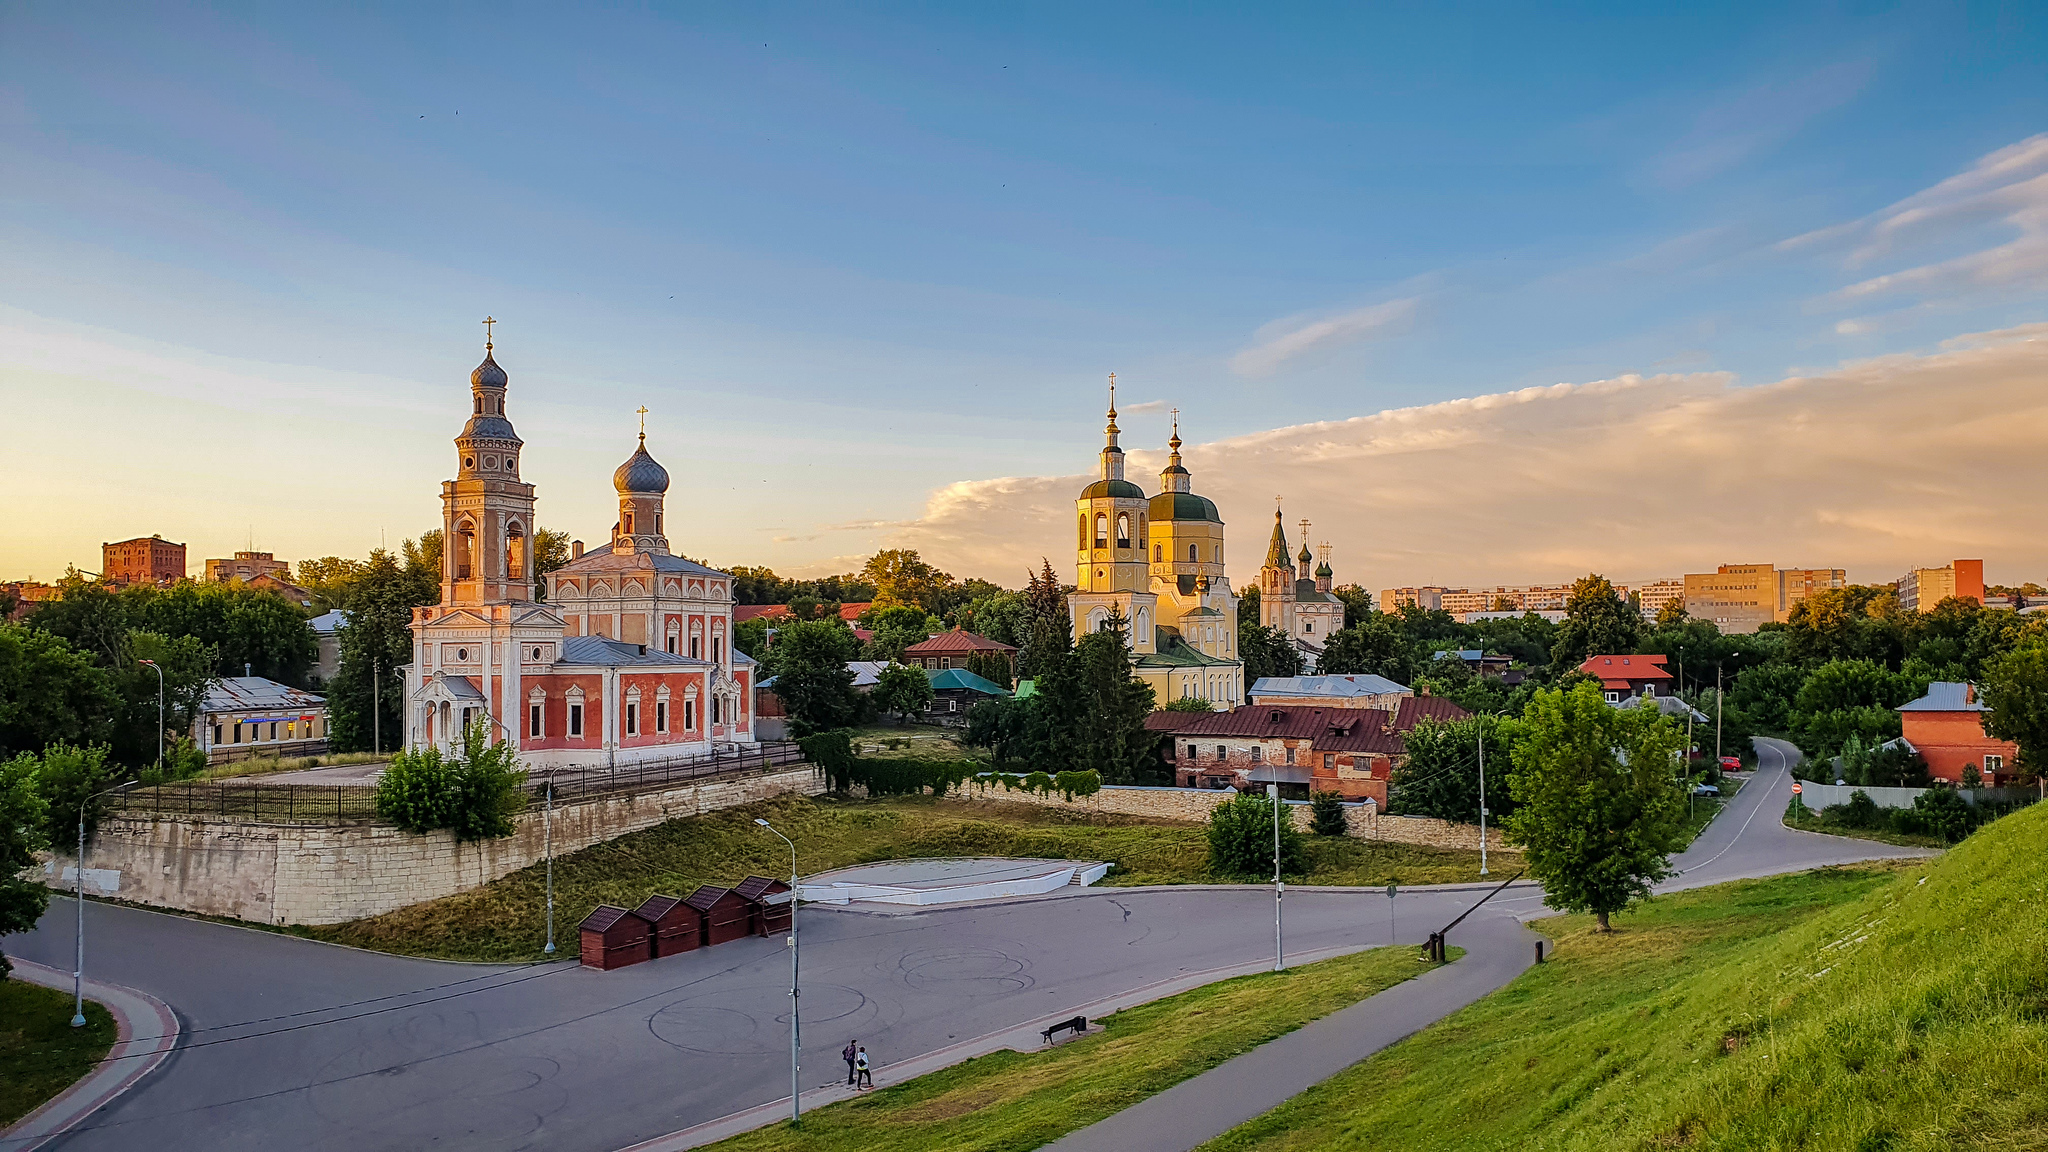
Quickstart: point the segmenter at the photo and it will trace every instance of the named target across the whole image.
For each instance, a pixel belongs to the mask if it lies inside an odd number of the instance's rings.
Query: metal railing
[[[333,824],[375,821],[377,788],[373,785],[222,783],[192,781],[129,789],[109,796],[109,815],[137,818],[192,816],[275,824]],[[771,742],[756,746],[673,757],[626,766],[557,769],[554,774],[554,802],[637,794],[713,778],[740,776],[806,763],[802,750],[792,742]],[[531,770],[522,786],[537,805],[547,786],[546,773]]]
[[[169,816],[194,816],[272,824],[329,824],[368,822],[376,818],[375,786],[248,784],[181,782],[126,790],[109,798],[108,815],[141,818]]]

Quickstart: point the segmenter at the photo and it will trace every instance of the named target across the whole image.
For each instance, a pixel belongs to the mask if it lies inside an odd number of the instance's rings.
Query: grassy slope
[[[1379,949],[1274,973],[1260,973],[1210,985],[1105,1018],[1105,1030],[1038,1053],[999,1052],[807,1114],[799,1131],[782,1124],[719,1143],[722,1152],[921,1152],[1026,1152],[1114,1113],[1265,1042],[1427,970],[1414,948]]]
[[[1785,826],[1799,830],[1911,847],[1944,848],[1946,843],[1938,836],[1901,834],[1886,830],[1847,828],[1810,815],[1803,819],[1785,819]]]
[[[0,1129],[28,1114],[80,1078],[107,1053],[117,1033],[111,1016],[103,1006],[89,1001],[85,1004],[86,1027],[75,1030],[69,1026],[74,1004],[69,993],[12,979],[0,981]]]
[[[1621,932],[1602,939],[1582,916],[1550,921],[1559,960],[1532,970],[1509,987],[1204,1147],[1209,1150],[1398,1147],[1406,1149],[1639,1149],[1668,1148],[1903,1150],[2048,1147],[2048,925],[2048,885],[2041,868],[2048,806],[1999,820],[1933,863],[1884,869],[1832,870],[1664,897],[1618,920]]]
[[[803,873],[881,859],[981,855],[1108,860],[1119,866],[1110,884],[1184,883],[1207,879],[1207,846],[1202,826],[1153,820],[1078,815],[1026,804],[1000,804],[912,797],[863,802],[786,797],[774,801],[673,821],[556,860],[557,943],[573,945],[575,924],[600,902],[632,907],[657,891],[682,896],[701,883],[730,884],[750,874],[787,875],[789,863],[784,843],[751,823],[764,814],[798,843]],[[453,959],[538,960],[544,936],[544,872],[538,864],[473,891],[347,924],[297,930],[317,938],[382,950]],[[1313,869],[1306,884],[1427,884],[1477,879],[1478,853],[1377,842],[1309,837]]]

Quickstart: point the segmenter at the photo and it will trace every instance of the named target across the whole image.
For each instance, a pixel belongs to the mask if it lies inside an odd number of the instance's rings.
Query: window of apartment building
[[[638,735],[638,710],[639,706],[637,702],[628,702],[625,706],[624,727],[626,735]]]
[[[661,700],[656,702],[656,732],[665,734],[668,730],[668,701]]]
[[[579,703],[573,703],[569,705],[568,725],[568,734],[572,737],[581,737],[584,733],[584,706]]]
[[[529,705],[529,738],[539,738],[543,736],[544,706],[538,703]]]

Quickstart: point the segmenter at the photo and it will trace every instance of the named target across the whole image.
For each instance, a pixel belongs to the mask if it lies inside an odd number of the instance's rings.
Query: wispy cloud
[[[1169,407],[1169,402],[1163,399],[1146,401],[1134,404],[1119,404],[1119,412],[1128,415],[1146,414],[1164,411]]]
[[[1270,375],[1286,362],[1304,354],[1367,339],[1385,338],[1408,329],[1418,310],[1419,297],[1406,297],[1358,308],[1332,316],[1296,316],[1274,321],[1261,327],[1254,335],[1256,343],[1233,356],[1232,369],[1244,376],[1259,377]]]
[[[1793,237],[1778,244],[1785,251],[1846,249],[1841,260],[1846,269],[1864,269],[1905,248],[1983,242],[1985,228],[2003,226],[2019,235],[1990,246],[1860,279],[1830,294],[1828,302],[1842,304],[1885,295],[1933,295],[2009,287],[2048,288],[2048,132],[1991,152],[1963,171],[1866,217]],[[1866,330],[1861,319],[1842,322],[1859,331]]]
[[[2038,576],[2048,568],[2048,539],[2039,534],[2033,493],[2048,486],[2048,389],[2048,323],[1958,338],[1931,354],[1887,356],[1750,388],[1719,372],[1635,377],[1542,387],[1269,431],[1185,449],[1197,491],[1216,500],[1231,528],[1232,577],[1240,584],[1253,578],[1271,496],[1284,493],[1289,520],[1306,515],[1335,546],[1339,579],[1373,586],[1410,582],[1562,579],[1594,569],[1632,578],[1663,576],[1753,560],[1848,567],[1855,578],[1886,578],[1910,566],[1981,554],[2002,574]],[[1071,533],[1072,498],[1088,478],[1075,475],[963,482],[933,492],[921,519],[887,538],[957,573],[1009,580],[1047,555],[1060,565]],[[1130,471],[1140,475],[1157,463],[1155,453],[1134,453]]]
[[[1691,127],[1652,163],[1651,176],[1656,182],[1668,187],[1683,187],[1718,174],[1787,141],[1814,118],[1850,102],[1866,86],[1875,68],[1872,60],[1837,63],[1789,80],[1777,80],[1727,91],[1695,114]]]

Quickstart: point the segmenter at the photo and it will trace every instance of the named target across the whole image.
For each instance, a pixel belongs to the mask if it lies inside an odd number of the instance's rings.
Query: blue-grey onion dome
[[[621,494],[665,494],[670,482],[669,474],[645,449],[643,440],[634,454],[614,472],[615,489]]]
[[[508,382],[508,375],[495,361],[489,350],[485,358],[472,374],[472,387],[487,387],[504,388]]]

